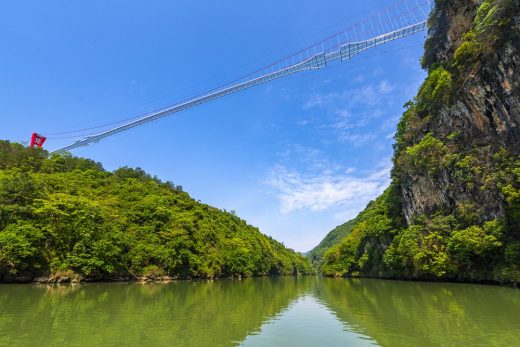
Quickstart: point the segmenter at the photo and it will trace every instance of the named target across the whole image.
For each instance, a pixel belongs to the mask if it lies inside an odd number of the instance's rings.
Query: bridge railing
[[[231,82],[221,87],[224,87],[257,77],[269,74],[306,61],[323,53],[327,54],[338,51],[342,46],[363,42],[367,42],[374,38],[384,36],[386,37],[387,33],[401,32],[401,28],[411,28],[418,23],[426,23],[428,17],[433,5],[433,0],[401,0],[386,8],[375,13],[344,30],[333,35],[315,44],[259,70]]]
[[[274,64],[202,94],[179,103],[147,114],[138,119],[126,123],[111,129],[85,138],[53,152],[62,152],[86,145],[154,120],[170,115],[224,96],[302,71],[321,69],[334,60],[348,60],[364,51],[418,32],[427,29],[427,20],[432,4],[432,0],[402,0],[395,5],[375,14],[354,26]]]

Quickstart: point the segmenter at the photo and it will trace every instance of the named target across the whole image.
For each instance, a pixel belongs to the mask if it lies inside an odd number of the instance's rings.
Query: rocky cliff
[[[428,100],[423,100],[423,109],[412,111],[414,119],[407,119],[409,129],[399,147],[415,145],[425,134],[430,133],[449,147],[449,152],[466,156],[469,171],[473,171],[474,176],[462,181],[460,171],[462,165],[442,165],[434,177],[415,170],[408,170],[400,165],[396,165],[396,175],[402,183],[403,211],[409,224],[414,216],[442,209],[452,212],[471,203],[478,214],[479,221],[503,217],[506,203],[504,195],[497,189],[483,189],[483,177],[497,169],[492,159],[499,149],[506,149],[509,154],[517,156],[520,152],[520,80],[519,76],[520,54],[520,41],[512,19],[518,1],[487,1],[480,3],[476,1],[439,1],[430,21],[431,25],[423,62],[424,67],[430,70],[430,76],[440,70],[452,81],[445,87],[446,100],[437,108]],[[426,83],[418,97],[428,99]]]
[[[395,135],[392,183],[386,193],[362,211],[363,218],[342,241],[329,249],[323,257],[323,272],[329,275],[353,275],[432,279],[445,279],[520,282],[520,26],[516,17],[520,12],[519,0],[437,0],[429,21],[429,30],[422,63],[428,74],[415,99],[408,103]]]

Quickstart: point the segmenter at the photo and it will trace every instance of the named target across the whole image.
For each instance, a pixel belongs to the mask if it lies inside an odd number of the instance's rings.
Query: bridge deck
[[[54,151],[52,153],[64,152],[96,142],[108,137],[141,125],[188,109],[207,102],[290,75],[304,71],[324,69],[331,61],[346,61],[365,51],[386,43],[406,37],[427,29],[426,18],[430,8],[431,0],[414,0],[419,5],[411,9],[409,3],[405,2],[407,11],[398,15],[393,20],[387,8],[388,17],[390,21],[385,24],[381,20],[382,14],[376,14],[379,25],[375,19],[367,23],[361,22],[361,28],[366,29],[360,33],[353,26],[354,32],[360,37],[371,37],[365,40],[350,42],[342,42],[342,34],[349,40],[348,33],[344,32],[338,34],[265,69],[244,77],[236,82],[168,107],[147,114],[136,120],[128,122],[109,130],[87,137],[72,144]],[[376,28],[387,31],[375,36]],[[393,27],[398,29],[388,30]]]

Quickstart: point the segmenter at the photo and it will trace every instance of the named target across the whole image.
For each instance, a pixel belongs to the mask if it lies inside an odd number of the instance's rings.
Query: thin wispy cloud
[[[307,110],[308,109],[319,106],[325,106],[339,101],[344,98],[342,93],[337,93],[333,92],[335,93],[329,93],[325,94],[317,93],[313,94],[305,103],[303,107],[303,109]]]
[[[343,142],[348,142],[358,146],[366,144],[366,143],[377,139],[379,134],[367,132],[363,133],[356,133],[344,132],[340,135],[339,140]]]
[[[378,196],[389,184],[390,165],[386,164],[368,172],[358,172],[351,168],[344,171],[325,171],[315,174],[303,174],[278,164],[271,170],[267,184],[276,189],[278,198],[280,202],[280,211],[285,214],[300,210],[306,210],[318,212],[333,208],[342,210],[359,211],[372,199]]]
[[[298,211],[324,212],[329,211],[341,221],[354,216],[364,208],[369,201],[379,196],[389,184],[390,160],[385,160],[383,164],[375,164],[371,169],[363,171],[344,167],[336,163],[325,160],[326,156],[320,151],[291,144],[280,156],[281,161],[270,170],[266,183],[273,188],[278,199],[281,213],[288,214]],[[386,110],[388,105],[393,102],[393,94],[397,87],[384,79],[365,84],[358,84],[341,92],[315,93],[307,97],[303,105],[303,110],[314,115],[321,113],[321,117],[314,116],[314,127],[328,138],[340,143],[347,143],[351,146],[364,146],[369,144],[376,150],[380,141],[387,141],[389,117]],[[395,123],[393,116],[391,123]]]
[[[378,88],[379,86],[379,91],[384,94],[387,94],[392,92],[395,90],[395,86],[391,84],[386,80],[384,80],[380,82]]]
[[[388,114],[388,107],[394,103],[397,86],[384,79],[371,82],[351,87],[341,92],[314,93],[307,97],[303,104],[303,110],[309,112],[318,112],[323,116],[318,119],[316,127],[325,133],[329,138],[341,143],[348,143],[355,146],[360,146],[372,141],[376,141],[380,138],[384,141],[388,140],[386,136],[388,132],[387,124],[389,119],[393,120],[390,128],[395,129],[395,118]]]
[[[390,96],[386,94],[392,93],[397,87],[386,80],[382,80],[375,84],[368,84],[355,88],[350,88],[342,92],[318,93],[314,93],[308,97],[302,108],[306,110],[316,107],[337,109],[338,108],[342,109],[356,107],[363,107],[387,104]]]
[[[285,147],[285,149],[278,153],[279,163],[277,166],[291,166],[289,167],[301,166],[305,167],[306,171],[316,173],[329,174],[343,169],[344,168],[337,163],[326,158],[325,154],[320,150],[303,146],[298,144],[290,144]],[[349,170],[351,173],[352,168],[346,168],[343,170]]]
[[[330,222],[342,223],[354,217],[365,208],[368,202],[378,197],[388,186],[390,182],[391,158],[391,144],[396,125],[401,115],[402,98],[410,85],[398,85],[377,72],[372,77],[352,79],[339,88],[323,87],[301,97],[300,118],[296,124],[307,127],[304,132],[312,132],[317,141],[288,145],[279,153],[278,162],[269,169],[264,180],[268,194],[276,199],[278,211],[285,218],[315,218],[313,216],[321,216]],[[384,160],[378,163],[379,157],[376,153],[380,153]]]

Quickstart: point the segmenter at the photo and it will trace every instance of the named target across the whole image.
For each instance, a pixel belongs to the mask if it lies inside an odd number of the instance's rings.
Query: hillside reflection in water
[[[180,346],[360,346],[371,345],[394,346],[459,346],[465,344],[473,346],[512,346],[520,341],[518,322],[520,315],[520,291],[513,288],[464,284],[424,283],[361,279],[327,279],[310,277],[296,277],[206,281],[183,281],[167,284],[103,283],[74,286],[14,285],[0,285],[0,345],[47,346],[59,345],[76,346],[94,345],[113,346],[119,345]]]

